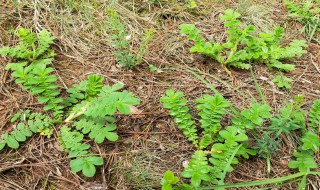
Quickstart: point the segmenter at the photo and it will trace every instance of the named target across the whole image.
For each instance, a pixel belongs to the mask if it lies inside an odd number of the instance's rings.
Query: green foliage
[[[223,115],[227,113],[226,107],[227,108],[229,107],[229,103],[220,95],[212,96],[208,95],[204,95],[203,97],[196,100],[198,104],[197,108],[200,110],[199,115],[201,117],[200,121],[204,136],[203,137],[199,144],[200,145],[200,149],[204,149],[205,148],[210,144],[212,143],[215,138],[214,137],[219,131],[221,128],[220,122],[222,118]]]
[[[92,177],[95,175],[96,171],[95,165],[96,166],[104,165],[103,164],[103,158],[94,156],[90,156],[86,157],[79,157],[75,159],[71,160],[70,165],[71,169],[73,172],[77,172],[82,171],[83,174],[88,177]]]
[[[55,70],[49,66],[53,58],[54,52],[48,48],[53,42],[54,38],[46,30],[39,32],[38,37],[28,29],[19,29],[17,36],[20,38],[20,43],[13,48],[5,47],[0,50],[1,55],[11,55],[20,62],[14,63],[9,63],[5,68],[13,71],[12,76],[16,78],[16,84],[22,84],[22,90],[30,90],[31,95],[38,95],[38,103],[45,103],[44,111],[51,111],[52,115],[47,115],[32,113],[28,110],[22,113],[20,111],[12,117],[11,122],[19,122],[13,131],[1,135],[0,140],[0,151],[7,145],[12,148],[19,148],[19,142],[23,142],[34,133],[38,132],[43,135],[50,137],[54,130],[54,126],[61,124],[63,119],[68,123],[73,123],[69,126],[65,126],[61,127],[58,139],[61,145],[61,148],[68,152],[68,156],[73,158],[70,163],[72,171],[77,172],[81,171],[86,177],[92,177],[96,171],[95,166],[103,165],[103,159],[97,156],[93,156],[89,154],[90,145],[84,142],[86,135],[97,143],[102,143],[106,139],[110,141],[117,141],[118,135],[113,131],[117,128],[113,123],[115,120],[113,116],[117,111],[123,114],[130,114],[130,106],[139,104],[139,99],[135,98],[132,94],[126,91],[118,91],[124,86],[120,84],[116,84],[111,87],[103,84],[104,77],[96,75],[89,75],[87,80],[75,85],[71,88],[67,90],[69,96],[65,98],[59,98],[60,92],[56,83],[57,77],[51,73]],[[65,113],[64,109],[69,107],[69,112]]]
[[[212,168],[213,167],[209,166],[207,156],[204,151],[199,150],[194,153],[188,165],[181,174],[182,177],[187,178],[191,178],[191,186],[192,184],[195,188],[196,187],[200,186],[202,180],[206,181],[210,181],[211,178],[210,177],[209,173]]]
[[[227,72],[226,66],[231,66],[243,69],[248,69],[251,67],[250,62],[261,62],[266,64],[269,66],[285,71],[289,71],[294,70],[294,65],[284,64],[280,60],[292,58],[295,56],[299,56],[307,52],[301,48],[307,46],[305,41],[293,40],[287,47],[280,47],[279,43],[284,32],[283,28],[277,27],[273,33],[261,33],[255,36],[255,27],[252,25],[248,25],[243,31],[240,27],[242,21],[238,20],[240,14],[228,8],[223,16],[220,18],[225,21],[224,25],[227,29],[226,32],[228,34],[227,41],[222,44],[211,41],[207,42],[205,40],[200,34],[201,31],[192,24],[184,24],[180,25],[180,33],[188,35],[188,39],[194,41],[195,45],[189,51],[193,53],[197,52],[205,55],[215,60],[224,66]]]
[[[97,96],[98,97],[93,98],[84,114],[89,117],[97,118],[101,118],[107,115],[112,115],[118,110],[120,113],[125,114],[129,114],[130,112],[130,106],[132,105],[136,105],[140,104],[139,99],[135,98],[132,94],[126,91],[119,92],[115,92],[123,87],[124,86],[120,84],[116,84],[111,87],[109,86],[104,86],[101,91]]]
[[[105,126],[106,121],[101,121],[97,123],[94,122],[94,121],[83,118],[73,124],[73,126],[83,134],[89,134],[89,136],[90,138],[95,140],[95,142],[100,143],[101,143],[106,139],[108,139],[110,141],[114,141],[118,140],[118,135],[112,131],[116,129],[116,125],[112,124],[109,124]]]
[[[38,36],[29,29],[19,28],[17,34],[16,34],[19,38],[20,42],[16,46],[12,48],[8,47],[1,48],[0,51],[0,55],[5,56],[9,54],[9,56],[19,59],[26,60],[32,62],[35,60],[39,59],[52,58],[54,55],[54,53],[49,47],[53,42],[55,38],[51,34],[51,33],[46,30],[43,30],[39,32]]]
[[[301,147],[302,150],[312,150],[313,152],[317,152],[319,148],[320,144],[320,137],[316,134],[311,131],[309,131],[303,135],[301,139],[302,144],[303,143]]]
[[[82,143],[82,142],[84,135],[81,133],[77,131],[73,131],[67,126],[62,126],[60,130],[60,136],[59,140],[61,145],[60,147],[66,151],[70,157],[86,155],[90,146],[89,144]]]
[[[236,154],[237,157],[241,156],[245,158],[249,158],[249,154],[251,155],[255,155],[255,151],[245,148],[247,147],[246,143],[241,143],[248,140],[248,136],[246,135],[244,131],[236,129],[238,128],[233,126],[228,126],[226,129],[219,132],[221,139],[220,138],[221,143],[217,143],[212,146],[211,151],[212,152],[211,157],[209,160],[210,162],[213,166],[213,168],[211,172],[212,176],[212,179],[211,179],[213,183],[218,184],[219,179],[224,179],[224,169],[228,172],[232,172],[233,170],[232,166],[227,164],[229,160],[228,160],[240,144],[242,144],[241,148],[239,150]],[[231,164],[238,164],[238,160],[235,156],[232,161],[231,159]]]
[[[296,160],[294,161],[290,161],[288,165],[288,167],[293,169],[297,168],[302,172],[306,172],[313,168],[317,168],[317,165],[314,159],[314,157],[312,153],[311,155],[309,151],[303,151],[301,152],[296,152],[292,154],[296,157]]]
[[[172,171],[168,170],[169,171],[166,171],[163,178],[160,183],[162,186],[162,190],[170,190],[174,189],[172,187],[172,185],[176,184],[179,180],[179,178],[175,176],[174,175]]]
[[[295,96],[295,100],[288,103],[286,105],[284,108],[280,109],[280,113],[270,118],[270,124],[263,132],[262,138],[259,137],[257,140],[257,145],[253,148],[258,151],[259,156],[265,157],[270,155],[275,154],[278,149],[280,141],[279,136],[284,133],[285,134],[289,134],[298,129],[305,129],[305,121],[304,112],[301,108],[303,104],[304,100],[304,96]]]
[[[166,96],[160,98],[160,102],[162,102],[164,107],[165,108],[169,109],[169,114],[174,117],[174,122],[178,124],[178,128],[182,130],[184,135],[188,138],[189,141],[193,142],[193,144],[197,145],[198,141],[198,136],[196,132],[197,132],[195,124],[195,121],[192,120],[192,116],[188,113],[189,109],[186,105],[187,101],[187,100],[183,98],[183,94],[181,91],[177,92],[172,91],[171,89],[166,91]]]
[[[69,153],[68,156],[71,157],[75,157],[77,158],[71,160],[70,165],[71,169],[73,172],[77,172],[82,171],[83,174],[88,177],[93,177],[96,171],[95,165],[103,165],[103,160],[101,157],[93,156],[88,156],[88,150],[91,146],[88,144],[82,143],[84,135],[81,133],[77,131],[71,131],[70,127],[64,126],[63,126],[60,131],[60,135],[59,139],[61,144],[61,148],[62,148]]]
[[[109,10],[108,12],[109,16],[108,20],[109,24],[108,29],[114,33],[111,36],[112,42],[112,46],[115,48],[116,62],[121,65],[128,69],[131,69],[135,64],[136,58],[129,49],[128,49],[131,42],[130,37],[131,39],[131,35],[128,34],[127,31],[125,24],[120,20],[115,10]]]
[[[238,157],[249,158],[250,155],[258,155],[266,157],[269,161],[271,155],[276,153],[281,140],[280,135],[294,132],[301,131],[303,135],[300,140],[301,144],[298,151],[293,155],[297,158],[289,163],[289,168],[296,168],[303,172],[307,172],[311,169],[316,168],[317,164],[314,159],[314,153],[319,152],[320,138],[313,130],[306,130],[306,126],[305,111],[301,108],[304,104],[304,95],[294,96],[294,101],[288,102],[284,108],[280,109],[280,113],[275,116],[271,116],[271,108],[269,105],[256,103],[251,104],[249,109],[242,110],[240,113],[236,112],[231,112],[231,106],[221,95],[211,96],[206,94],[196,100],[197,106],[199,110],[201,133],[197,131],[192,116],[188,114],[189,108],[186,107],[187,101],[183,97],[183,93],[171,90],[167,90],[166,95],[160,99],[164,107],[169,109],[169,114],[174,116],[174,121],[179,125],[184,122],[179,121],[188,121],[194,130],[194,134],[198,134],[202,139],[196,144],[197,150],[192,157],[188,165],[180,175],[184,178],[190,179],[190,184],[185,184],[175,185],[172,183],[163,183],[163,188],[174,189],[195,189],[202,185],[223,185],[226,173],[233,171],[233,166],[239,163]],[[310,112],[310,118],[316,118],[314,123],[318,123],[318,101],[316,100],[313,105]],[[257,141],[256,146],[252,147],[256,150],[251,150],[247,142],[249,138],[245,131],[249,129],[252,133],[252,135]],[[225,113],[229,113],[233,116],[231,125],[226,127],[222,126],[221,121]],[[263,134],[261,139],[259,133]]]
[[[288,134],[292,131],[297,130],[295,129],[305,128],[305,121],[304,112],[301,111],[300,106],[295,104],[294,102],[289,102],[286,107],[282,108],[277,116],[270,119],[271,120],[271,124],[268,130],[272,133],[276,133],[276,137],[278,137],[281,133],[285,132],[284,133]]]
[[[197,108],[202,112],[199,112],[199,116],[201,116],[201,121],[200,119],[201,127],[202,129],[203,127],[204,133],[211,133],[216,134],[220,129],[221,128],[220,123],[221,120],[223,115],[227,113],[226,107],[227,108],[229,107],[229,103],[224,99],[222,95],[211,96],[209,95],[203,95],[203,97],[196,100],[196,103],[198,103]]]
[[[283,88],[283,87],[287,89],[291,89],[293,87],[289,84],[294,81],[292,79],[282,75],[277,75],[276,78],[273,79],[272,82],[275,82],[279,88]]]
[[[290,16],[301,22],[305,24],[301,31],[302,32],[306,33],[309,37],[309,41],[311,41],[317,29],[319,29],[319,21],[320,11],[319,7],[315,6],[314,5],[312,1],[313,0],[308,0],[303,3],[299,4],[296,4],[288,0],[285,0],[285,4],[288,10]]]
[[[72,103],[81,99],[82,101],[70,108],[69,117],[64,121],[69,122],[73,122],[72,127],[77,130],[72,131],[70,127],[64,126],[61,130],[61,135],[60,142],[63,149],[69,152],[69,156],[77,156],[77,158],[71,161],[70,165],[73,172],[77,172],[82,171],[83,174],[88,177],[92,177],[96,170],[94,165],[102,165],[104,161],[100,157],[88,155],[88,150],[90,147],[88,144],[82,143],[84,135],[88,135],[89,138],[94,140],[97,143],[103,143],[106,139],[110,141],[114,141],[118,140],[118,135],[113,131],[116,129],[116,125],[112,124],[115,120],[113,116],[117,110],[118,111],[123,114],[130,114],[130,106],[139,104],[139,99],[135,98],[132,94],[126,91],[118,92],[124,86],[120,84],[116,84],[111,87],[103,85],[103,77],[96,75],[89,75],[87,81],[82,81],[79,86],[75,85],[71,91],[73,100],[71,101],[70,96],[67,102]]]
[[[138,65],[142,63],[143,61],[143,56],[147,54],[149,49],[149,43],[153,38],[155,31],[151,29],[145,31],[144,35],[141,40],[139,49],[136,55],[136,63],[134,64]]]
[[[0,50],[0,54],[3,56],[9,55],[19,61],[15,63],[10,63],[4,68],[13,71],[12,76],[16,78],[16,84],[22,84],[22,90],[30,90],[32,95],[38,95],[38,102],[42,104],[46,104],[44,107],[45,110],[53,110],[53,113],[57,120],[61,120],[63,106],[60,105],[64,99],[55,97],[60,94],[58,89],[58,85],[56,83],[57,77],[51,73],[55,70],[48,65],[50,65],[55,54],[49,47],[53,42],[55,38],[48,31],[44,30],[39,32],[38,36],[30,30],[28,29],[19,28],[17,35],[20,41],[19,44],[14,47],[5,47]]]
[[[49,137],[51,136],[53,131],[52,122],[48,116],[36,113],[29,114],[29,111],[25,111],[21,116],[21,112],[17,114],[16,114],[12,117],[11,122],[13,122],[17,123],[15,129],[9,133],[5,133],[1,135],[0,140],[0,150],[2,150],[5,146],[6,145],[11,148],[17,149],[20,145],[18,144],[27,140],[27,137],[31,137],[34,133],[39,132],[43,135],[45,135]],[[17,121],[18,120],[19,122],[16,122]]]
[[[261,126],[264,122],[265,120],[263,119],[267,119],[271,117],[270,110],[271,112],[271,109],[269,105],[265,104],[259,105],[261,104],[255,103],[253,104],[251,104],[251,108],[242,110],[240,116],[232,118],[233,126],[235,126],[239,128],[240,129],[254,129],[258,126]]]
[[[320,118],[320,99],[318,99],[314,101],[309,113],[309,126],[311,127],[316,131],[318,130],[319,132]]]
[[[191,140],[198,149],[192,157],[188,165],[181,174],[182,177],[191,179],[191,185],[184,184],[176,186],[172,189],[192,189],[201,185],[202,182],[205,183],[209,182],[217,185],[220,180],[224,180],[225,172],[229,172],[233,170],[230,164],[237,164],[238,162],[237,158],[233,158],[228,166],[229,159],[233,154],[237,157],[241,156],[245,158],[255,154],[254,150],[247,149],[247,143],[244,142],[248,140],[245,130],[246,126],[239,127],[237,126],[229,126],[224,129],[226,130],[221,130],[222,127],[220,123],[223,116],[227,113],[230,105],[226,99],[221,95],[211,96],[206,94],[196,100],[197,107],[200,111],[199,113],[202,132],[202,138],[200,142]],[[188,113],[189,108],[185,106],[187,102],[187,100],[183,98],[183,92],[175,92],[172,90],[167,90],[166,95],[160,99],[164,107],[169,109],[169,114],[174,116],[174,121],[187,137],[191,133],[186,133],[186,131],[192,129],[192,134],[197,135],[197,131],[192,116]],[[270,116],[270,108],[265,105],[252,104],[252,110],[256,111],[257,116],[263,115],[266,118]],[[210,151],[203,150],[209,147],[212,143],[213,144]],[[208,159],[207,154],[212,154],[208,161]],[[242,116],[246,120],[251,121]]]
[[[319,151],[320,141],[319,132],[319,128],[311,122],[315,122],[316,125],[319,120],[319,111],[318,113],[317,108],[319,101],[319,99],[314,101],[309,113],[309,117],[315,119],[313,120],[309,120],[309,124],[310,130],[307,130],[304,124],[304,118],[303,113],[299,114],[295,113],[301,106],[301,104],[297,106],[292,106],[294,111],[292,115],[299,119],[301,123],[302,127],[301,126],[303,135],[300,139],[301,143],[299,147],[298,146],[298,151],[293,154],[296,159],[297,160],[293,160],[288,163],[289,168],[297,169],[301,172],[307,172],[311,169],[317,168],[317,164],[314,159],[314,154],[318,152]],[[301,103],[303,99],[299,96],[295,98],[296,102]]]

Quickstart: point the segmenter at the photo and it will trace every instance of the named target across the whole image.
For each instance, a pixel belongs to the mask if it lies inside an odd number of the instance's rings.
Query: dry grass
[[[20,26],[32,28],[35,32],[45,28],[53,33],[57,38],[54,48],[57,55],[53,65],[59,78],[59,85],[64,89],[84,79],[90,74],[96,73],[105,77],[107,85],[117,82],[124,83],[127,89],[142,100],[138,108],[143,113],[127,117],[117,116],[118,133],[121,137],[118,142],[99,145],[99,151],[104,158],[106,163],[103,168],[99,168],[95,177],[91,179],[72,173],[68,165],[69,161],[65,153],[60,150],[56,139],[59,126],[50,140],[36,134],[17,150],[6,149],[0,153],[0,189],[154,189],[160,189],[159,182],[164,172],[169,169],[178,174],[183,170],[182,162],[189,159],[195,149],[179,131],[159,101],[166,89],[171,88],[184,91],[188,100],[193,100],[205,93],[214,94],[207,87],[191,74],[185,71],[166,70],[162,73],[151,72],[146,65],[153,64],[161,68],[183,66],[189,66],[211,74],[229,84],[229,87],[209,76],[202,76],[225,96],[239,110],[247,108],[251,100],[249,97],[260,98],[248,71],[232,70],[232,77],[226,74],[220,66],[196,54],[190,54],[188,50],[190,45],[185,38],[178,35],[179,31],[178,26],[182,23],[196,23],[208,39],[223,40],[225,36],[223,26],[219,18],[220,14],[227,8],[235,8],[244,15],[243,19],[244,23],[257,25],[260,31],[269,31],[278,24],[286,25],[286,37],[283,44],[294,38],[302,38],[296,23],[287,20],[284,5],[276,1],[218,1],[206,0],[199,2],[197,8],[190,10],[185,7],[183,1],[168,0],[157,6],[142,0],[121,2],[96,0],[90,1],[59,0],[55,1],[39,0],[30,1],[23,0],[11,2],[7,1],[0,2],[0,28],[1,34],[0,45],[13,45],[18,42],[12,34]],[[297,69],[287,75],[294,79],[293,91],[281,91],[270,81],[275,72],[259,65],[254,67],[255,74],[268,103],[277,111],[296,94],[306,94],[306,109],[309,109],[313,100],[320,98],[320,46],[316,43],[311,43],[307,54],[293,62],[297,65]],[[130,47],[132,51],[138,51],[139,38],[145,29],[154,28],[156,32],[150,51],[144,58],[146,64],[136,67],[131,72],[116,65],[107,28],[107,16],[106,9],[110,8],[110,3],[114,3],[113,7],[117,10],[122,21],[126,23],[130,32],[133,36],[134,44]],[[231,183],[279,177],[293,173],[287,166],[295,147],[291,136],[286,136],[277,156],[272,158],[272,174],[267,174],[265,159],[255,158],[243,160],[233,173],[229,175],[227,181]],[[41,110],[42,106],[37,104],[36,98],[31,96],[16,85],[8,72],[4,70],[5,65],[11,61],[0,57],[0,133],[11,131],[13,127],[9,122],[12,115],[19,109]],[[315,176],[309,179],[309,183],[315,185],[319,178]],[[284,189],[296,189],[296,184],[284,186]],[[240,96],[236,90],[240,91],[248,97]],[[315,157],[320,161],[320,154]]]

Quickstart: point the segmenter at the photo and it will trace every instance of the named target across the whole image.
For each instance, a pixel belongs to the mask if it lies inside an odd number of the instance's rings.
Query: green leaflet
[[[19,121],[20,120],[22,122],[18,122],[15,129],[9,133],[6,133],[0,136],[0,150],[2,150],[5,146],[6,145],[11,148],[16,149],[20,147],[19,143],[24,142],[26,141],[28,137],[30,137],[35,133],[39,132],[40,134],[50,136],[52,133],[52,127],[50,119],[46,116],[41,114],[34,113],[29,115],[29,111],[27,111],[22,114],[20,111],[17,115],[16,113],[11,120],[13,122]],[[27,125],[23,122],[27,120]]]
[[[287,89],[291,89],[293,87],[289,84],[294,81],[292,79],[282,75],[277,75],[276,78],[273,79],[272,82],[275,82],[279,88],[283,88],[283,87]]]
[[[279,114],[275,117],[271,118],[271,124],[269,128],[270,131],[276,133],[276,137],[279,137],[281,133],[285,132],[283,133],[289,134],[291,131],[302,128],[305,128],[305,118],[303,113],[298,105],[292,102],[288,104],[287,105],[287,106],[281,109]]]
[[[320,141],[320,137],[316,134],[311,131],[309,131],[303,135],[301,139],[302,144],[303,143],[301,147],[302,150],[311,150],[316,153],[318,150],[319,152]]]
[[[309,115],[309,126],[313,128],[313,129],[316,133],[319,132],[320,118],[320,99],[318,99],[314,101],[310,110]]]
[[[172,185],[176,184],[179,180],[179,178],[175,176],[174,175],[172,171],[169,170],[165,172],[164,176],[161,181],[160,183],[162,186],[162,190],[171,190],[173,189]]]
[[[183,97],[183,93],[181,91],[177,92],[174,92],[174,91],[170,89],[166,91],[166,96],[164,96],[160,98],[160,102],[162,102],[164,107],[169,109],[169,114],[173,116],[174,116],[174,122],[178,124],[178,128],[182,130],[183,133],[188,139],[190,141],[197,146],[198,140],[198,135],[195,133],[197,132],[196,128],[194,124],[195,123],[192,119],[192,116],[188,113],[189,109],[189,108],[185,106],[187,102]]]
[[[203,97],[196,100],[198,104],[197,108],[200,110],[199,114],[201,117],[201,121],[200,119],[201,124],[201,128],[203,128],[206,134],[207,133],[213,133],[213,134],[217,133],[220,129],[220,122],[223,115],[227,113],[227,111],[228,110],[224,109],[229,107],[229,103],[220,95],[212,96],[208,95],[204,95]]]
[[[191,178],[191,184],[195,187],[199,187],[201,183],[202,180],[206,181],[210,181],[210,177],[209,173],[212,168],[208,163],[208,160],[205,153],[204,152],[199,150],[200,151],[196,151],[192,157],[188,165],[185,169],[181,174],[182,177],[187,178]]]
[[[60,131],[60,136],[59,140],[61,145],[61,148],[65,150],[65,151],[69,153],[68,156],[72,157],[73,156],[77,156],[86,155],[88,152],[89,147],[90,149],[90,145],[83,143],[82,142],[84,136],[83,134],[78,132],[79,131],[72,131],[71,128],[70,128],[66,126],[62,126],[61,130]]]
[[[291,71],[295,69],[293,64],[283,64],[280,60],[292,58],[296,56],[300,56],[307,52],[302,48],[307,46],[306,42],[301,40],[293,40],[287,47],[280,47],[279,43],[284,32],[284,28],[277,27],[273,33],[261,33],[256,36],[255,33],[255,28],[252,24],[243,29],[240,28],[241,22],[238,18],[242,15],[230,9],[228,9],[220,18],[225,21],[224,25],[226,29],[227,36],[227,40],[225,43],[221,44],[211,41],[206,42],[204,38],[200,35],[201,31],[192,24],[184,24],[180,25],[180,33],[188,36],[188,39],[194,41],[194,46],[190,48],[190,52],[193,53],[197,52],[205,55],[213,59],[222,64],[227,72],[229,72],[225,67],[230,66],[236,67],[242,69],[250,69],[251,67],[250,62],[259,62],[264,63],[271,67],[274,67],[284,71]]]
[[[90,105],[84,113],[87,116],[95,118],[99,117],[103,117],[107,115],[113,115],[117,110],[122,113],[125,114],[129,114],[130,112],[130,106],[133,105],[137,105],[140,103],[139,99],[135,98],[132,94],[126,91],[120,92],[115,92],[116,89],[117,91],[120,87],[119,85],[115,85],[112,87],[106,86],[102,88],[102,90],[90,103]]]
[[[298,171],[305,172],[306,172],[313,168],[317,168],[317,163],[315,162],[313,154],[309,154],[311,153],[308,151],[304,151],[300,152],[296,152],[292,154],[296,157],[296,159],[295,161],[291,161],[288,163],[288,167],[291,168],[295,169],[296,168],[300,170]]]
[[[89,134],[89,136],[90,138],[95,140],[95,142],[100,143],[101,143],[106,139],[111,140],[109,141],[114,141],[118,140],[118,136],[115,132],[111,132],[116,129],[116,125],[112,124],[109,124],[105,126],[104,125],[105,122],[102,121],[102,122],[97,123],[91,120],[88,120],[84,118],[83,118],[73,124],[73,126],[78,130],[82,130],[80,131],[84,134]]]
[[[104,78],[100,76],[96,75],[90,75],[88,76],[87,87],[85,89],[86,94],[85,96],[87,100],[89,100],[94,97],[101,91],[103,86],[103,82]]]
[[[93,177],[96,171],[95,165],[96,166],[104,165],[103,164],[103,159],[100,157],[93,156],[90,156],[86,157],[79,157],[75,159],[71,160],[70,165],[72,171],[76,173],[77,172],[82,171],[83,174],[87,177]]]

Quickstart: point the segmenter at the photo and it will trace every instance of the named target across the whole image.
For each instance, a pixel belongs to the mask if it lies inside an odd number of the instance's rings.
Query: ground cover
[[[319,130],[317,101],[320,97],[320,33],[318,28],[319,12],[319,3],[315,1],[226,1],[172,1],[72,1],[37,1],[2,1],[0,9],[1,48],[5,47],[0,58],[0,148],[0,188],[6,189],[99,189],[169,189],[179,180],[178,184],[188,184],[199,189],[215,185],[232,184],[273,179],[295,175],[287,181],[275,181],[270,184],[260,184],[255,187],[274,189],[298,189],[305,180],[307,189],[319,189],[320,175],[304,175],[305,169],[319,173]],[[182,112],[177,116],[170,106],[170,96],[182,97],[179,91],[183,92]],[[26,43],[31,43],[29,51],[22,48],[11,49],[20,45],[26,35]],[[21,68],[30,70],[27,79],[18,74]],[[208,106],[207,102],[219,103],[218,112]],[[305,165],[298,164],[299,158],[309,158]],[[114,108],[109,104],[114,96],[118,97]],[[246,126],[242,127],[234,118],[241,118]],[[238,187],[228,189],[253,189],[253,187]],[[45,80],[36,80],[41,76],[51,76]],[[304,7],[303,11],[297,11],[293,6]],[[211,129],[207,124],[211,121],[216,122]],[[206,112],[215,113],[212,117],[206,117]],[[99,109],[100,104],[111,109]],[[218,53],[204,52],[209,49],[214,52],[219,49]],[[29,127],[32,120],[36,128]],[[184,122],[178,122],[185,117],[189,118]],[[69,134],[75,141],[68,141]],[[290,122],[282,122],[287,117]],[[231,142],[232,134],[236,140]],[[45,60],[41,67],[40,60]],[[183,189],[191,188],[185,185]]]

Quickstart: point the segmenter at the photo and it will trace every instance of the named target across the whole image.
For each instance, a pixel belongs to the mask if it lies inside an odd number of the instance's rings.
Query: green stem
[[[320,172],[301,172],[287,176],[277,178],[273,179],[269,179],[265,180],[255,181],[240,183],[223,185],[219,185],[208,187],[201,187],[197,188],[198,190],[203,189],[209,189],[226,188],[232,188],[237,187],[235,188],[242,187],[246,187],[262,185],[269,184],[273,184],[278,183],[289,180],[304,176],[311,174],[312,175],[319,175],[320,173]]]
[[[217,90],[208,82],[202,77],[193,71],[187,68],[184,69],[189,72],[195,76],[205,84],[207,84],[205,85],[218,95],[221,95],[223,97],[219,91]],[[234,112],[235,115],[240,115],[240,113],[231,105],[230,104],[230,109],[233,113]]]
[[[89,105],[89,101],[85,106],[81,107],[79,111],[71,113],[67,118],[65,121],[66,123],[70,122],[74,119],[84,114],[84,113]]]
[[[268,152],[266,152],[267,156],[266,154],[267,160],[267,170],[269,174],[271,172],[271,168],[270,155]]]
[[[259,94],[261,99],[264,104],[267,104],[263,94],[259,85],[260,84],[258,84],[253,72],[252,67],[250,67],[250,72],[254,82],[256,88]]]
[[[233,153],[230,158],[229,158],[227,163],[224,169],[222,176],[223,177],[219,180],[218,185],[224,185],[224,180],[226,176],[227,170],[231,164],[233,159],[240,148],[241,148],[242,144],[240,144],[233,152]],[[221,188],[216,188],[219,189]],[[222,189],[224,189],[223,187]]]

